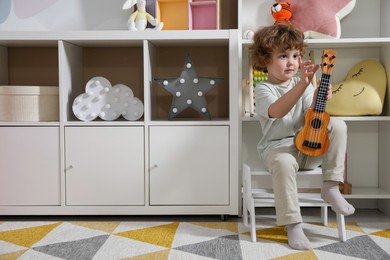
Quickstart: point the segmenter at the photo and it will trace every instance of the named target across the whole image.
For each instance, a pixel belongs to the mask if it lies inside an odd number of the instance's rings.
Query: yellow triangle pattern
[[[122,259],[123,260],[168,260],[169,255],[170,253],[170,249],[166,249],[166,250],[159,251],[146,254],[133,257]]]
[[[274,241],[281,243],[288,243],[288,240],[286,231],[284,230],[284,226],[275,226],[275,227],[257,230],[256,231],[256,237],[259,238]],[[250,232],[245,232],[244,235],[250,235]]]
[[[6,254],[0,255],[0,259],[3,260],[15,260],[17,259],[24,254],[27,250],[20,250],[22,251],[18,251]]]
[[[259,238],[263,239],[270,240],[282,243],[288,243],[287,233],[284,229],[284,226],[276,226],[274,227],[265,229],[257,230],[256,233],[256,237]]]
[[[28,228],[13,230],[0,232],[0,239],[17,245],[27,247],[29,248],[44,237],[55,228],[63,223],[62,222],[60,222],[56,223],[47,225],[39,226]]]
[[[345,223],[345,226],[346,230],[357,231],[355,232],[366,233],[356,224],[358,223]],[[327,223],[329,224],[324,227],[333,228],[338,228],[337,222],[329,222]],[[314,225],[325,226],[322,223],[309,223]]]
[[[208,228],[217,229],[222,229],[230,231],[234,233],[238,233],[238,223],[236,222],[190,222],[190,224],[196,225]]]
[[[73,224],[85,227],[90,229],[103,231],[111,234],[117,227],[120,223],[121,222],[72,222],[72,224]]]
[[[123,232],[115,234],[116,235],[136,240],[156,245],[162,246],[167,248],[171,248],[174,237],[179,224],[180,223],[176,222],[170,224],[141,229],[128,231]]]
[[[384,230],[371,233],[371,235],[380,236],[386,238],[390,238],[390,229],[386,229],[388,230]]]
[[[281,257],[275,258],[272,260],[313,260],[318,259],[318,258],[312,250],[308,250],[308,251],[301,252],[293,254],[291,254]]]

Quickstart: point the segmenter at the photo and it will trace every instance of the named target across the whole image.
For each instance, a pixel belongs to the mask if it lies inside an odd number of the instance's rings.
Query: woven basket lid
[[[58,95],[59,91],[58,86],[22,86],[6,85],[2,85],[4,86],[0,86],[0,95]]]

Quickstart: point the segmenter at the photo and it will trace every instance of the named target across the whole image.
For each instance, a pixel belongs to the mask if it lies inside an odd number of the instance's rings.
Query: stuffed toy
[[[354,66],[347,75],[346,79],[342,82],[332,85],[333,93],[332,98],[327,103],[326,110],[330,115],[345,116],[381,115],[385,97],[387,80],[386,73],[384,66],[375,60],[363,60]]]
[[[122,9],[126,10],[132,8],[136,3],[137,10],[132,13],[129,18],[128,23],[128,29],[131,31],[143,31],[146,29],[148,22],[152,25],[155,26],[152,30],[161,30],[164,24],[161,22],[159,23],[156,18],[153,17],[153,16],[146,12],[146,0],[126,0],[126,1],[123,5]]]
[[[272,17],[275,19],[275,24],[278,23],[290,23],[290,20],[292,16],[291,7],[291,3],[289,2],[283,2],[279,1],[281,2],[276,2],[276,3],[272,5],[271,10]]]
[[[275,21],[274,23],[290,23],[292,15],[291,8],[291,4],[290,2],[286,2],[278,1],[280,2],[275,2],[271,7],[271,14]],[[244,39],[253,40],[254,32],[255,31],[250,30],[246,30],[243,35]]]
[[[304,32],[306,38],[340,38],[341,32],[340,20],[341,20],[352,11],[355,6],[356,0],[331,0],[327,1],[319,0],[288,0],[291,4],[291,13],[292,11],[291,23]]]

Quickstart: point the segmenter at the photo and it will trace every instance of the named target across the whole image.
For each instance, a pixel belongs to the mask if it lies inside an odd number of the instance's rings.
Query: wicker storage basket
[[[58,87],[54,86],[0,86],[0,121],[59,121],[59,92]]]

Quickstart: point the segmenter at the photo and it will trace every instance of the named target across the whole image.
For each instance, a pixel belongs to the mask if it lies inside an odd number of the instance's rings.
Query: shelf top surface
[[[60,40],[83,44],[88,44],[96,42],[127,43],[135,43],[142,44],[143,40],[150,40],[160,44],[171,44],[177,42],[189,42],[195,40],[201,42],[203,41],[209,44],[214,42],[218,44],[228,42],[232,32],[237,30],[181,30],[151,31],[123,31],[118,30],[116,31],[0,31],[0,44],[5,46],[28,45],[55,45]]]
[[[374,47],[378,47],[385,46],[390,44],[390,37],[381,37],[379,38],[341,38],[335,39],[337,38],[315,39],[307,39],[305,40],[308,46],[308,47],[319,48],[328,48],[330,45],[334,48],[351,48]],[[244,39],[242,41],[243,46],[248,46],[252,44],[252,41]]]
[[[345,121],[386,121],[390,121],[390,116],[333,116],[331,117],[336,117],[341,119]],[[251,116],[249,114],[242,117],[242,119],[243,122],[257,122],[259,121],[259,117],[257,115]]]

